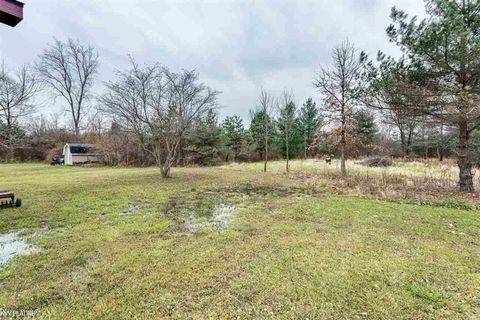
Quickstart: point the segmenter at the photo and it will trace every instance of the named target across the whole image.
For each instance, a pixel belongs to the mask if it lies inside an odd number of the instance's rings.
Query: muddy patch
[[[176,235],[190,235],[206,228],[219,231],[229,228],[237,215],[238,207],[234,202],[229,200],[227,197],[210,194],[202,194],[204,193],[172,198],[165,207],[165,216],[174,221],[176,226],[173,230]]]
[[[222,230],[227,229],[233,220],[235,216],[236,212],[236,206],[222,203],[213,208],[210,217],[200,217],[193,207],[189,213],[188,211],[185,221],[183,225],[184,230],[189,233],[194,233],[203,228],[209,228],[217,230]]]
[[[152,207],[152,205],[148,203],[129,203],[127,209],[119,213],[120,216],[128,216],[139,212],[143,210],[148,209]]]
[[[266,185],[245,184],[243,185],[234,185],[220,189],[212,189],[187,193],[170,198],[164,207],[164,211],[165,217],[173,221],[175,225],[173,229],[174,234],[181,235],[190,235],[206,228],[216,230],[224,230],[230,227],[234,221],[238,213],[239,209],[245,207],[245,203],[258,202],[264,203],[266,198],[272,197],[277,198],[292,197],[300,199],[313,196],[314,191],[307,188],[281,187],[274,187]]]
[[[258,198],[272,197],[275,198],[291,196],[298,197],[308,197],[313,195],[316,193],[313,189],[305,187],[287,187],[281,186],[275,187],[268,185],[258,185],[247,183],[247,184],[236,186],[225,187],[220,190],[210,190],[213,194],[214,192],[221,193],[231,196],[248,197],[255,201]]]
[[[28,244],[25,238],[20,235],[24,230],[20,230],[2,234],[0,234],[0,266],[3,266],[16,256],[28,255],[36,252],[37,248],[32,245]]]

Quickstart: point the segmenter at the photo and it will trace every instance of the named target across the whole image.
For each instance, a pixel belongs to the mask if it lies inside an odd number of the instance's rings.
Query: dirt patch
[[[17,256],[28,255],[36,252],[37,248],[27,243],[26,239],[20,235],[24,230],[19,230],[11,232],[8,233],[0,234],[0,266],[7,264],[10,260]]]
[[[129,202],[128,207],[126,210],[119,213],[120,216],[126,216],[137,213],[145,209],[151,208],[152,206],[151,204],[147,203],[130,203]]]
[[[247,183],[243,185],[224,188],[221,190],[211,190],[211,192],[223,193],[229,196],[256,197],[268,197],[266,196],[274,197],[297,196],[307,196],[312,195],[319,192],[309,186],[301,187],[287,187],[279,186],[263,185],[259,185]]]

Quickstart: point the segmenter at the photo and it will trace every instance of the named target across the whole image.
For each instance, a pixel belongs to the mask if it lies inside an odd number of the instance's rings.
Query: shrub
[[[370,158],[360,163],[362,165],[370,167],[388,167],[393,165],[391,158],[387,157],[372,157],[374,158]]]

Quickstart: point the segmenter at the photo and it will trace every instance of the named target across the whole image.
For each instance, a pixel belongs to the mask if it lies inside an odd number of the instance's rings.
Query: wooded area
[[[349,174],[344,159],[374,156],[413,158],[458,157],[459,177],[459,190],[474,193],[474,171],[480,162],[480,4],[476,1],[427,0],[428,18],[421,21],[396,8],[392,8],[391,17],[392,23],[387,29],[387,37],[402,50],[403,54],[399,59],[379,52],[376,58],[369,57],[352,43],[345,41],[332,50],[331,64],[318,67],[312,66],[312,97],[305,101],[297,101],[293,92],[287,88],[277,98],[267,89],[259,88],[258,104],[245,107],[250,109],[250,120],[233,114],[220,120],[218,98],[221,93],[203,83],[195,70],[173,71],[160,63],[142,64],[130,57],[130,66],[116,72],[116,77],[104,84],[104,93],[98,96],[93,94],[93,88],[101,85],[96,78],[101,58],[95,48],[78,40],[63,41],[56,39],[39,54],[36,62],[17,71],[11,70],[3,63],[0,72],[0,158],[5,162],[43,160],[58,156],[62,146],[68,142],[95,143],[102,151],[105,163],[111,165],[141,166],[158,165],[164,178],[171,176],[171,166],[210,165],[231,161],[264,161],[264,171],[268,171],[268,160],[273,159],[286,159],[286,171],[289,171],[289,159],[332,156],[341,159],[341,171],[343,175]],[[38,93],[47,94],[63,102],[70,119],[69,125],[63,125],[58,114],[38,116]]]

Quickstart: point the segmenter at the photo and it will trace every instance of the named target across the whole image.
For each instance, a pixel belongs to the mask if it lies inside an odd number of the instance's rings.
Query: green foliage
[[[255,144],[255,149],[261,158],[264,154],[266,138],[267,138],[268,143],[271,147],[273,144],[275,139],[275,135],[276,127],[274,120],[269,115],[262,111],[257,111],[253,113],[251,122],[250,127],[250,132],[252,137]],[[268,132],[268,135],[266,136],[265,132]]]
[[[436,204],[438,205],[449,208],[465,210],[475,210],[475,206],[469,203],[463,199],[455,198],[449,198],[445,200],[438,203]]]
[[[480,75],[480,0],[426,0],[428,17],[419,23],[416,17],[410,19],[404,11],[398,10],[394,7],[391,14],[394,24],[386,29],[391,41],[397,44],[419,68],[423,72],[417,72],[415,82],[420,85],[419,93],[424,91],[422,105],[413,107],[442,118],[449,123],[458,127],[459,131],[458,149],[459,183],[460,190],[464,192],[474,192],[473,173],[472,163],[469,158],[469,137],[471,132],[480,126]]]
[[[373,114],[366,110],[358,110],[354,115],[354,133],[359,141],[360,144],[365,145],[372,145],[377,142],[378,134],[378,129],[376,124],[375,119]]]
[[[322,124],[322,117],[315,103],[312,98],[308,98],[301,108],[298,120],[298,126],[299,134],[301,139],[302,147],[305,156],[310,155],[311,157],[312,152],[308,150],[309,146],[313,143],[315,136],[318,130]]]
[[[233,160],[237,160],[241,152],[243,144],[245,132],[242,120],[237,114],[233,116],[227,116],[223,122],[222,125],[225,134],[226,140],[226,145],[229,149],[229,153],[233,151]]]
[[[339,155],[337,144],[333,135],[326,134],[322,134],[322,135],[317,144],[315,145],[317,150],[319,154],[327,156],[335,155],[333,156],[338,157]]]
[[[24,144],[27,138],[26,133],[20,126],[16,125],[11,125],[9,126],[5,124],[0,122],[0,146],[3,145],[8,147],[12,147]]]
[[[416,17],[410,19],[406,13],[393,7],[391,15],[394,23],[386,30],[391,40],[399,45],[417,67],[416,77],[411,79],[429,90],[429,99],[425,99],[423,107],[431,113],[439,112],[438,106],[443,104],[449,117],[444,118],[455,125],[466,125],[468,130],[479,125],[480,121],[474,110],[478,111],[478,95],[480,91],[480,41],[479,35],[480,31],[480,2],[476,0],[426,0],[427,13],[431,16],[419,23]]]
[[[189,152],[194,163],[204,165],[213,164],[219,162],[222,155],[222,130],[217,123],[217,115],[211,109],[204,118],[198,120],[195,130],[192,133],[187,139],[187,144],[186,151]]]
[[[477,75],[480,71],[480,65],[477,63],[480,55],[480,40],[478,36],[480,29],[480,2],[475,0],[426,0],[427,11],[431,18],[420,23],[416,17],[408,21],[408,15],[404,12],[393,7],[391,17],[396,25],[390,25],[387,32],[391,40],[398,44],[410,54],[413,61],[421,63],[425,66],[429,77],[443,78],[441,85],[444,90],[448,90],[452,93],[457,93],[468,88],[455,87],[455,83],[464,81],[478,85],[478,77],[468,78],[461,77],[448,79],[448,75],[460,75],[457,73],[470,72]],[[471,90],[476,90],[472,86]]]
[[[470,157],[477,166],[480,166],[480,130],[478,129],[471,133],[470,150]]]
[[[422,106],[423,100],[416,87],[412,82],[418,77],[416,75],[421,68],[415,65],[403,57],[398,60],[388,57],[380,51],[377,57],[379,64],[376,68],[371,61],[364,76],[369,84],[364,99],[366,106],[375,110],[379,111],[386,124],[393,125],[398,131],[403,156],[410,155],[412,144],[414,143],[415,129],[417,128],[419,120],[419,111],[414,109]]]
[[[291,102],[280,109],[280,114],[277,120],[277,125],[278,129],[277,134],[277,149],[283,157],[287,157],[287,136],[288,138],[288,157],[289,159],[297,157],[302,154],[302,142],[299,130],[299,122],[296,116],[296,107],[295,103]]]
[[[9,125],[0,122],[0,158],[7,162],[11,162],[15,160],[15,148],[21,146],[25,145],[27,142],[27,136],[25,131],[19,126],[14,124],[9,126]]]

